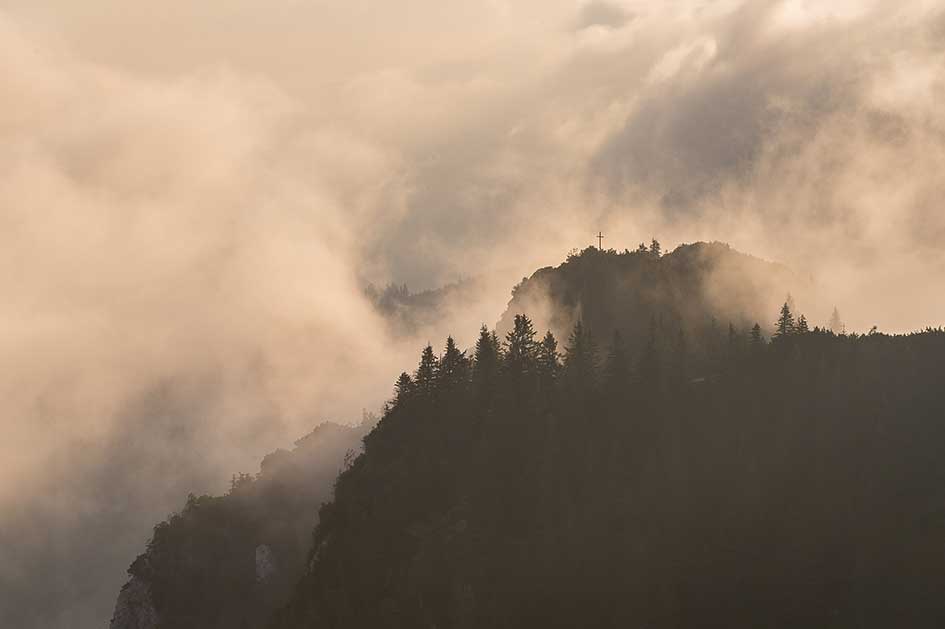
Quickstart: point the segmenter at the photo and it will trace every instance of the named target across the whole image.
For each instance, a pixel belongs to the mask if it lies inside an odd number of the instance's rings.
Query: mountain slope
[[[850,336],[795,328],[785,316],[784,333],[769,343],[760,335],[706,333],[707,344],[721,348],[713,378],[686,378],[693,351],[688,343],[657,342],[658,331],[636,351],[616,342],[595,345],[584,326],[574,327],[560,364],[550,338],[542,344],[528,319],[518,316],[502,347],[485,329],[470,361],[449,345],[439,358],[428,347],[412,379],[403,375],[389,410],[365,441],[365,451],[339,476],[334,501],[321,508],[309,569],[272,626],[281,629],[352,627],[703,627],[738,626],[937,627],[945,620],[945,564],[939,556],[945,537],[945,462],[938,453],[945,436],[945,394],[938,367],[945,359],[945,332],[937,329],[907,336]],[[607,320],[606,308],[591,314],[584,302],[584,316]]]
[[[259,627],[275,608],[282,605],[293,583],[301,576],[318,505],[330,497],[331,488],[346,453],[357,451],[367,426],[354,428],[326,422],[295,443],[293,451],[279,450],[263,458],[260,473],[254,478],[242,474],[234,478],[231,489],[224,497],[190,496],[182,511],[156,526],[147,548],[128,569],[131,579],[121,591],[110,627],[114,629],[206,628]]]
[[[756,322],[768,330],[774,314],[789,292],[801,298],[812,293],[811,285],[785,267],[739,252],[724,244],[702,242],[681,246],[662,257],[649,250],[617,252],[588,248],[558,266],[540,269],[515,288],[512,299],[496,327],[500,335],[510,331],[515,314],[528,314],[540,329],[550,329],[559,339],[565,339],[578,319],[603,342],[609,341],[614,330],[618,330],[633,349],[640,347],[648,337],[652,323],[684,332],[693,342],[699,342],[712,324],[727,328],[730,323],[744,333]]]

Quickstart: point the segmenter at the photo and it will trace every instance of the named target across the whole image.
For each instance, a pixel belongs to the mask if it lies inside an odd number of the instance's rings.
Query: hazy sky
[[[902,330],[943,323],[945,314],[945,11],[934,2],[675,1],[453,0],[238,0],[132,3],[116,0],[0,0],[0,390],[4,403],[0,456],[8,471],[0,484],[0,591],[39,582],[76,559],[76,541],[107,529],[115,543],[101,559],[101,579],[78,590],[69,567],[51,598],[63,602],[36,626],[74,628],[110,606],[124,566],[147,538],[149,524],[180,504],[187,491],[216,491],[233,470],[248,470],[267,450],[301,435],[320,418],[356,419],[362,408],[376,408],[420,338],[393,345],[359,291],[364,279],[429,287],[464,276],[493,273],[502,290],[448,327],[467,338],[480,320],[495,322],[516,279],[605,233],[605,245],[623,249],[656,235],[668,246],[700,239],[728,241],[740,249],[783,262],[812,277],[855,329]],[[833,303],[806,306],[821,321]]]

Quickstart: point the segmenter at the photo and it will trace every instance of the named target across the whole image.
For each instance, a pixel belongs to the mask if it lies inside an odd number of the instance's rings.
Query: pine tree
[[[452,336],[449,336],[447,340],[445,350],[439,364],[439,379],[442,384],[446,386],[453,386],[461,383],[466,380],[468,373],[468,360],[463,352],[458,349]]]
[[[556,378],[560,369],[560,356],[557,341],[551,331],[548,331],[542,341],[538,346],[536,352],[536,369],[539,375],[544,380],[550,382]]]
[[[414,383],[409,374],[402,372],[395,384],[395,396],[393,402],[395,406],[399,406],[407,400],[413,392],[414,388]]]
[[[764,347],[764,340],[762,336],[760,325],[756,322],[751,330],[750,341],[749,340],[750,346],[753,352],[758,352]]]
[[[472,377],[476,390],[480,395],[488,393],[491,389],[493,381],[498,370],[501,358],[498,340],[494,332],[490,332],[486,326],[482,324],[476,344],[472,368]]]
[[[795,334],[805,334],[810,331],[808,323],[805,316],[801,314],[798,319],[795,328]]]
[[[649,252],[655,257],[659,258],[661,255],[661,247],[659,242],[654,238],[651,242]]]
[[[536,351],[535,332],[533,325],[525,314],[515,316],[512,330],[507,334],[505,346],[506,348],[504,364],[511,373],[525,373],[533,371]]]
[[[780,339],[795,333],[795,322],[788,303],[785,302],[780,311],[780,315],[775,325],[775,331],[774,338]]]
[[[645,243],[641,242],[636,250],[636,252],[641,253],[647,253],[648,251],[647,247]]]
[[[432,346],[428,344],[424,349],[422,353],[420,362],[414,378],[417,391],[423,394],[429,395],[435,390],[437,381],[439,362],[433,350]]]

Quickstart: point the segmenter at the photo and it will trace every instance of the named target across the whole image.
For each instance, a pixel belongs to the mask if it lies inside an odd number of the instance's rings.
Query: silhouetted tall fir
[[[424,349],[421,355],[420,363],[414,377],[417,392],[427,395],[432,394],[436,388],[439,363],[438,359],[433,350],[432,346],[428,344]]]
[[[446,386],[455,386],[466,381],[468,374],[468,360],[463,352],[458,349],[452,336],[448,336],[443,356],[439,362],[439,380],[441,385]]]
[[[809,325],[805,316],[802,313],[798,318],[795,328],[795,332],[798,334],[806,334],[810,332]]]
[[[759,352],[764,346],[764,340],[759,323],[755,323],[751,330],[749,344],[753,353]]]
[[[557,377],[561,367],[557,341],[551,331],[548,331],[540,344],[538,344],[536,351],[536,371],[543,382],[553,382]]]
[[[662,255],[661,246],[658,240],[654,238],[651,242],[649,252],[653,255],[658,258]]]
[[[405,372],[402,372],[395,385],[395,392],[394,405],[398,406],[404,403],[412,395],[414,388],[414,383],[410,375]]]
[[[785,302],[780,311],[780,315],[775,325],[775,329],[774,338],[778,339],[786,337],[795,333],[795,321],[788,303]]]
[[[501,358],[499,344],[495,333],[490,331],[486,326],[482,324],[479,336],[476,342],[472,368],[472,377],[475,387],[476,395],[488,397],[492,392],[492,386],[499,368]]]
[[[526,315],[515,315],[513,329],[506,335],[504,363],[506,368],[512,373],[531,373],[534,369],[536,346],[535,337],[536,333],[532,323]]]
[[[785,302],[789,308],[792,313],[796,313],[798,311],[795,300],[792,294],[790,292],[786,294]]]

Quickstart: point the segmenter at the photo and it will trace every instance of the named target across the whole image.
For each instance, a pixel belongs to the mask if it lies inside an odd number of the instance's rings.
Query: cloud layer
[[[456,331],[465,342],[480,321],[495,322],[515,280],[605,232],[605,245],[623,249],[656,235],[668,245],[700,239],[721,240],[808,273],[832,302],[800,305],[822,322],[836,302],[851,328],[901,330],[942,323],[945,316],[945,111],[945,13],[932,2],[666,2],[480,1],[330,2],[235,0],[222,5],[172,0],[153,7],[109,0],[91,2],[10,0],[0,17],[0,355],[0,393],[5,401],[0,457],[9,468],[0,486],[0,592],[29,592],[46,583],[57,605],[18,605],[17,627],[98,626],[127,564],[153,521],[180,503],[186,491],[216,491],[233,470],[250,469],[266,451],[299,436],[322,417],[357,418],[361,408],[376,408],[419,344]],[[360,293],[362,280],[405,282],[419,289],[474,275],[497,278],[486,300],[419,338],[392,340]],[[76,550],[93,530],[121,541],[97,555]],[[75,585],[95,555],[102,565],[97,587]]]

